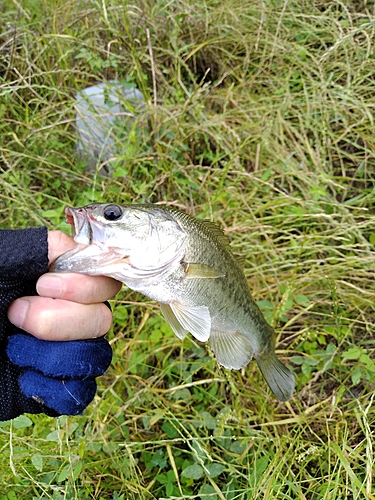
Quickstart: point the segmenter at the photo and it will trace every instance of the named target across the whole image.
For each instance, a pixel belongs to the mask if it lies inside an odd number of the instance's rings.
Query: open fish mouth
[[[65,210],[66,219],[66,223],[70,224],[72,227],[72,232],[73,238],[77,232],[77,222],[76,220],[77,218],[74,213],[74,209],[69,207],[66,207]]]
[[[66,218],[66,222],[71,225],[72,229],[72,235],[76,242],[80,244],[89,245],[93,242],[93,234],[91,225],[89,215],[84,207],[76,209],[70,207],[66,207],[65,212]]]
[[[116,261],[124,257],[106,248],[94,241],[94,233],[92,225],[96,223],[91,218],[89,213],[85,207],[75,209],[68,206],[65,210],[66,222],[72,226],[72,235],[77,245],[75,248],[66,252],[57,258],[50,266],[50,272],[82,272],[87,271],[87,275],[91,273],[102,265]]]

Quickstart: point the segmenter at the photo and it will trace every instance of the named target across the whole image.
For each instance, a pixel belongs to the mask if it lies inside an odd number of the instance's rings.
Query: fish
[[[230,248],[229,240],[221,226],[213,222],[196,218],[172,206],[153,204],[134,204],[94,203],[80,208],[66,208],[66,220],[72,227],[72,233],[77,246],[58,257],[51,266],[50,272],[69,272],[108,276],[120,281],[133,290],[139,292],[160,304],[162,314],[178,338],[182,339],[189,333],[200,342],[208,342],[219,364],[230,370],[241,370],[254,357],[263,376],[274,395],[283,402],[292,397],[295,386],[294,374],[277,358],[275,351],[276,335],[252,297],[248,283],[241,264]]]

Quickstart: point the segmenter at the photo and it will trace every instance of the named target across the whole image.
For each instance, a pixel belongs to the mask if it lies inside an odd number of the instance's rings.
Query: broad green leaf
[[[167,474],[160,474],[155,477],[156,481],[157,481],[161,484],[167,484],[169,481],[166,475]]]
[[[46,440],[50,441],[54,441],[58,442],[60,439],[60,431],[58,430],[54,430],[56,431],[53,431],[47,435]]]
[[[71,477],[71,467],[70,465],[66,465],[61,471],[57,479],[58,484],[59,483],[64,482],[70,475]]]
[[[77,479],[82,471],[83,465],[82,461],[79,460],[75,465],[73,471],[74,478]]]
[[[169,439],[171,439],[175,438],[178,434],[178,432],[176,428],[171,422],[167,421],[165,421],[162,426],[162,430],[166,433]]]
[[[183,470],[182,475],[183,477],[192,479],[197,480],[203,477],[204,473],[203,469],[200,465],[196,464],[189,466],[185,469]]]
[[[43,469],[43,456],[39,453],[37,453],[33,455],[31,459],[32,463],[37,470],[41,472]]]
[[[263,455],[265,456],[258,458],[255,462],[255,464],[254,469],[257,476],[258,477],[265,471],[268,465],[269,461],[269,457],[267,455]]]
[[[208,476],[212,478],[214,478],[220,475],[226,468],[227,467],[223,465],[218,463],[213,463],[206,466],[206,467],[208,471]]]
[[[205,427],[212,430],[216,428],[218,424],[218,422],[216,418],[212,417],[212,416],[209,412],[205,411],[203,411],[199,414]]]
[[[166,485],[166,493],[167,497],[170,497],[172,495],[173,491],[173,484],[170,482],[169,481]]]
[[[294,298],[296,303],[302,306],[306,307],[310,305],[311,303],[307,296],[303,294],[296,294]]]
[[[199,498],[202,500],[217,500],[218,496],[215,490],[211,485],[204,483],[201,487],[198,494],[199,494]]]
[[[165,458],[164,457],[164,452],[162,449],[158,449],[153,455],[150,461],[150,464],[154,467],[156,467],[165,468],[167,463]]]
[[[343,358],[351,360],[359,359],[360,357],[363,353],[364,352],[362,348],[358,347],[354,347],[343,353],[342,356]]]
[[[25,415],[21,415],[13,420],[13,426],[18,429],[26,428],[32,425],[33,423],[30,418]]]
[[[357,385],[360,381],[362,376],[362,369],[363,368],[359,367],[352,373],[351,377],[353,385]]]
[[[304,363],[305,359],[305,357],[301,356],[292,356],[291,358],[290,356],[290,361],[295,364],[300,365],[302,365]]]

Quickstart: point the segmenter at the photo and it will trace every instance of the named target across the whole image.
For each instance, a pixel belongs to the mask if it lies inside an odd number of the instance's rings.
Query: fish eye
[[[117,205],[113,204],[112,205],[108,205],[104,210],[103,214],[106,220],[113,221],[115,221],[119,219],[123,214],[121,207]]]

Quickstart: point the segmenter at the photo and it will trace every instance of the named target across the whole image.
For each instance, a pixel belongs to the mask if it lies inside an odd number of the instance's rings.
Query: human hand
[[[102,336],[110,329],[112,319],[111,310],[102,302],[112,297],[121,289],[121,283],[106,277],[67,273],[48,273],[41,276],[37,283],[37,291],[40,296],[29,296],[16,299],[10,306],[8,310],[8,319],[16,326],[40,339],[57,341],[62,340],[75,340],[90,339]],[[58,256],[76,246],[73,238],[60,231],[48,231],[48,249],[49,263],[53,262]]]
[[[1,291],[0,312],[0,420],[11,419],[23,413],[45,413],[51,416],[80,414],[96,395],[96,378],[105,372],[111,362],[112,350],[107,340],[103,336],[111,326],[111,311],[102,301],[112,297],[120,288],[121,284],[111,279],[71,274],[37,274],[36,268],[46,270],[47,258],[47,236],[48,240],[48,256],[50,263],[59,255],[75,246],[73,239],[60,231],[52,231],[47,234],[46,227],[3,233],[2,242],[6,252],[9,246],[9,239],[14,242],[14,238],[21,245],[30,240],[30,248],[20,253],[21,257],[14,268],[18,273],[13,280],[6,274],[0,276]],[[2,321],[1,314],[8,315],[9,323]],[[36,286],[39,296],[35,296],[35,280],[40,277]],[[24,296],[14,300],[22,289]],[[13,263],[12,254],[8,259]]]

